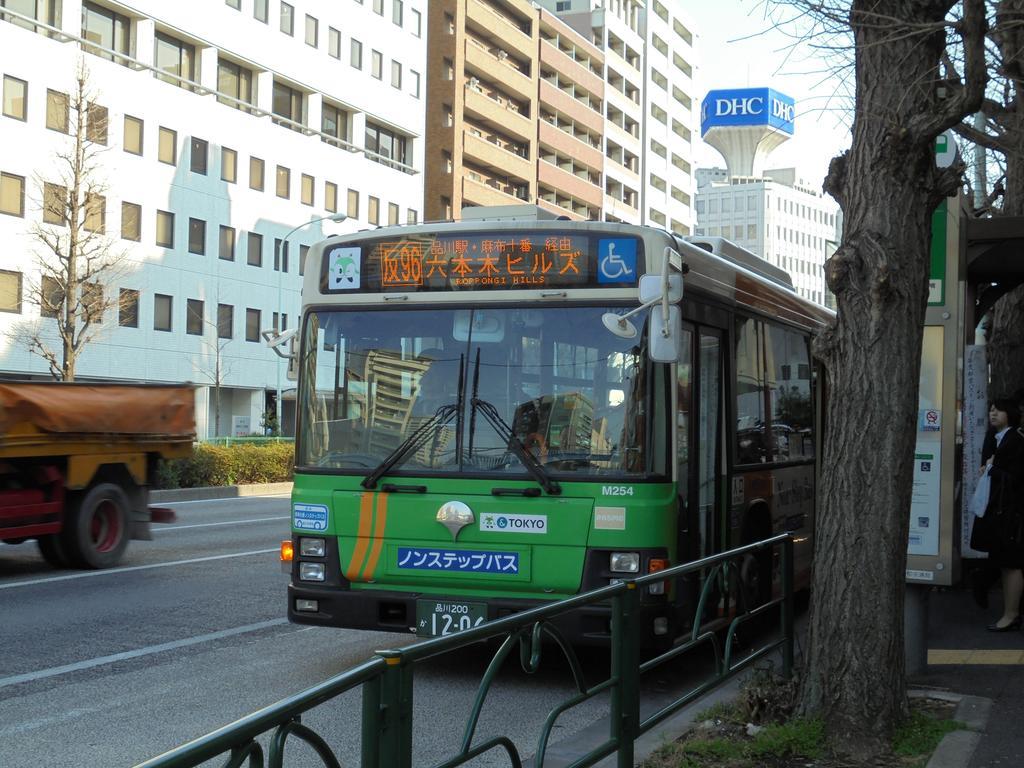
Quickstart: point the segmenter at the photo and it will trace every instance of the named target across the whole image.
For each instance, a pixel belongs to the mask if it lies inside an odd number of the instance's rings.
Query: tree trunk
[[[826,279],[838,302],[836,324],[816,342],[816,350],[826,365],[829,395],[811,603],[809,660],[802,686],[802,711],[823,718],[831,748],[866,763],[889,751],[893,729],[906,715],[903,632],[903,598],[923,327],[927,302],[931,214],[956,177],[937,171],[933,146],[948,106],[935,94],[944,39],[939,24],[951,4],[854,0],[849,16],[856,43],[856,101],[851,150],[833,161],[824,187],[839,201],[844,213],[844,243],[826,266]],[[877,13],[893,19],[880,24]]]

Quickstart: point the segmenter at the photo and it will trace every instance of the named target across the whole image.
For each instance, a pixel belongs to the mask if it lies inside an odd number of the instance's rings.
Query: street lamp
[[[288,239],[299,230],[311,225],[324,221],[339,223],[344,221],[348,218],[347,214],[338,212],[328,216],[318,217],[298,225],[289,231],[282,239],[279,247],[279,251],[276,255],[278,268],[278,295],[277,299],[278,315],[278,324],[280,325],[283,318],[282,295],[284,265],[284,256],[288,248]],[[275,406],[278,430],[282,430],[282,419],[283,411],[281,377],[281,364],[279,359],[276,366],[277,375],[276,398]],[[278,332],[284,329],[276,328]]]

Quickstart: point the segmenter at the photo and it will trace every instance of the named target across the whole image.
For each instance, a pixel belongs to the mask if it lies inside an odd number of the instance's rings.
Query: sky
[[[848,102],[842,98],[843,86],[841,78],[831,74],[829,64],[821,52],[808,43],[796,41],[793,34],[774,29],[767,0],[673,0],[694,21],[699,70],[694,75],[700,101],[711,89],[771,86],[795,99],[797,115],[793,137],[773,152],[767,165],[773,168],[796,167],[799,176],[819,188],[831,158],[848,148],[850,142]],[[695,144],[697,167],[724,166],[723,157],[713,148],[698,140]],[[784,14],[793,15],[792,9],[781,9]]]

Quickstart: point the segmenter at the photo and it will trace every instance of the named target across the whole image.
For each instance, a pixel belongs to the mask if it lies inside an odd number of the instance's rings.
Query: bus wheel
[[[53,567],[58,568],[68,568],[69,562],[59,535],[57,534],[50,534],[38,538],[37,542],[40,552],[47,563]]]
[[[119,486],[111,483],[101,483],[88,490],[69,511],[65,523],[63,543],[72,563],[80,567],[96,569],[111,567],[119,561],[127,546],[130,535],[130,505],[126,494]]]
[[[772,599],[772,571],[773,553],[769,548],[745,555],[740,565],[739,580],[740,584],[741,608],[749,612]],[[770,525],[766,515],[751,515],[744,527],[743,544],[750,544],[769,538],[771,534]]]

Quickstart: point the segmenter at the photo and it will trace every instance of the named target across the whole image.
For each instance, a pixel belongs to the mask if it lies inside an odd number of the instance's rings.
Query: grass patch
[[[931,754],[937,747],[942,738],[948,733],[956,730],[966,728],[963,724],[951,719],[940,719],[924,712],[912,710],[910,716],[906,722],[897,729],[893,741],[893,753],[898,756],[907,757],[912,757]]]

